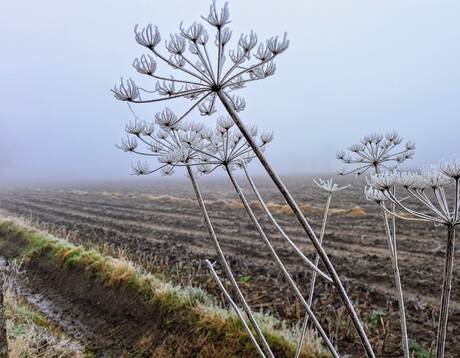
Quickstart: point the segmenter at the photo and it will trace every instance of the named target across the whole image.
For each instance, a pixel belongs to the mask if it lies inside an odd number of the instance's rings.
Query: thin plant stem
[[[238,285],[227,261],[224,254],[214,230],[203,199],[194,175],[193,170],[189,167],[187,167],[188,175],[191,181],[206,226],[211,237],[221,264],[234,290],[256,333],[256,334],[269,358],[275,358],[258,324]]]
[[[407,325],[403,292],[400,274],[397,251],[396,232],[396,216],[392,214],[392,225],[391,230],[389,225],[388,216],[383,206],[382,211],[385,231],[387,236],[395,283],[395,287],[398,300],[398,304],[402,342],[401,342],[404,355],[404,358],[410,358],[408,333],[407,332]],[[396,198],[396,188],[393,184],[392,190],[392,196]],[[391,212],[396,212],[396,204],[392,202]],[[380,171],[378,167],[375,167],[375,171],[378,175]]]
[[[319,241],[322,244],[324,236],[330,205],[332,197],[332,193],[329,193],[327,200],[323,217],[321,230],[320,234]],[[314,292],[316,279],[316,272],[313,272],[312,275],[310,285],[309,295],[308,300],[308,304],[311,308],[311,306],[313,299]],[[314,263],[316,267],[318,266],[319,262],[319,255],[320,254],[316,253]]]
[[[307,303],[310,308],[313,294],[314,279],[317,273],[323,278],[330,283],[333,283],[329,276],[327,276],[318,268],[319,256],[316,255],[314,263],[310,261],[291,240],[277,222],[267,207],[254,182],[250,176],[244,161],[242,161],[241,164],[250,185],[258,200],[269,219],[283,237],[306,263],[310,267],[313,269],[313,273],[310,291],[309,299]],[[296,351],[295,358],[299,358],[308,326],[309,316],[307,312],[303,321],[301,332],[298,342],[298,345]],[[328,202],[323,221],[323,225],[320,237],[321,243],[324,235],[325,222],[329,208],[331,193],[328,198]]]
[[[250,339],[255,347],[256,347],[257,351],[261,357],[265,358],[266,356],[261,349],[258,344],[255,338],[245,320],[242,313],[235,302],[233,300],[224,286],[221,281],[219,277],[214,269],[213,264],[209,260],[205,260],[206,263],[214,279],[227,300],[234,310],[247,333],[248,333]]]
[[[404,354],[404,358],[408,358],[410,357],[406,317],[404,299],[399,267],[398,260],[396,245],[395,225],[395,221],[393,216],[393,231],[391,231],[388,219],[388,216],[385,210],[382,210],[383,219],[389,245],[390,256],[394,275],[396,292],[397,293],[400,322],[402,338],[402,346]],[[394,207],[393,210],[394,213]]]
[[[317,267],[318,263],[314,263],[306,257],[298,247],[289,237],[280,226],[269,210],[258,189],[254,182],[250,176],[246,166],[244,162],[242,162],[241,165],[245,173],[247,179],[262,208],[271,222],[282,236],[307,265],[316,273],[317,273],[325,280],[330,283],[333,283],[332,279],[323,272]]]
[[[232,183],[252,222],[268,249],[272,257],[283,275],[291,287],[312,320],[316,328],[333,356],[334,357],[339,357],[339,356],[327,335],[314,314],[310,308],[284,265],[278,256],[274,248],[265,234],[262,227],[261,227],[240,187],[235,178],[230,168],[226,166],[226,170]]]
[[[452,274],[454,262],[455,238],[455,226],[453,225],[447,227],[448,231],[444,273],[440,311],[437,336],[436,357],[439,358],[443,358],[445,350],[445,343],[447,331],[449,308],[449,304],[452,282]]]
[[[303,320],[302,325],[300,336],[298,342],[297,348],[296,349],[295,358],[299,358],[305,337],[308,325],[308,321],[309,317],[308,314],[305,314],[305,316]]]
[[[279,177],[268,162],[260,149],[249,134],[239,116],[222,91],[218,91],[217,94],[223,105],[251,147],[272,180],[289,206],[293,211],[295,216],[309,238],[334,282],[334,286],[351,319],[363,347],[368,357],[373,358],[375,357],[372,347],[356,312],[333,265],[321,244],[311,228],[297,204]]]
[[[322,243],[324,236],[329,210],[332,197],[332,192],[330,192],[328,196],[323,217],[322,224],[319,241],[322,245]],[[309,318],[306,314],[302,327],[301,336],[299,340],[296,354],[295,358],[298,358],[301,350],[308,325],[308,320]],[[314,271],[311,278],[310,285],[309,294],[307,303],[311,308],[312,304],[313,298],[316,279],[316,271]],[[319,256],[317,252],[315,256],[314,265],[317,267],[319,263]]]

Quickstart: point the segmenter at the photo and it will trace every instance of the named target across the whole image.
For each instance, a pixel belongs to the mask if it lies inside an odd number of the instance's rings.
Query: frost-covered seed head
[[[139,176],[140,175],[146,175],[150,173],[151,171],[148,163],[146,162],[141,162],[139,160],[135,166],[132,165],[133,173],[134,174]]]
[[[227,116],[221,116],[217,118],[217,122],[218,126],[219,126],[225,130],[227,130],[233,127],[234,123],[231,117]]]
[[[180,55],[185,51],[186,47],[186,41],[182,36],[178,34],[173,34],[175,35],[170,35],[170,41],[166,41],[166,47],[169,52],[174,55]]]
[[[130,134],[136,135],[137,136],[144,132],[144,125],[141,121],[137,120],[133,121],[135,122],[131,121],[125,126],[125,131]]]
[[[372,186],[374,189],[382,191],[387,191],[391,189],[395,184],[397,180],[398,176],[395,172],[382,172],[384,173],[374,174],[367,178],[368,185]]]
[[[238,44],[244,52],[246,54],[256,46],[258,41],[257,36],[252,30],[249,35],[241,35]]]
[[[318,181],[314,180],[313,180],[316,185],[320,188],[328,192],[329,193],[331,193],[343,190],[349,187],[351,185],[347,185],[340,187],[337,183],[333,183],[332,179],[324,180],[319,178]]]
[[[445,175],[440,171],[438,167],[437,167],[433,165],[425,167],[421,171],[421,178],[426,185],[431,188],[438,188],[449,183],[450,182],[450,178]]]
[[[157,67],[157,63],[151,55],[142,55],[139,59],[135,59],[133,63],[133,66],[139,73],[152,76],[155,72]]]
[[[439,166],[439,170],[445,175],[448,177],[452,178],[455,180],[460,180],[460,160],[454,158],[449,161],[442,161]]]
[[[139,89],[135,83],[132,79],[129,79],[125,82],[122,77],[121,79],[121,83],[119,87],[115,85],[112,91],[114,93],[114,97],[119,100],[124,101],[133,101],[138,99],[139,97]]]
[[[154,25],[150,24],[148,26],[141,31],[138,31],[138,25],[135,26],[134,30],[135,34],[135,38],[136,40],[139,44],[152,50],[160,43],[161,39],[160,33],[159,32],[157,26],[152,26]]]
[[[228,2],[225,3],[223,8],[221,9],[220,14],[218,14],[216,6],[216,1],[214,0],[210,7],[210,12],[208,16],[202,18],[205,20],[211,25],[214,26],[219,29],[221,28],[230,22],[229,19],[229,15]]]
[[[122,143],[121,146],[118,146],[117,144],[117,148],[121,149],[125,152],[133,152],[138,147],[138,143],[135,137],[129,137],[125,139],[122,139]]]
[[[418,185],[417,184],[421,179],[420,175],[416,173],[412,172],[399,172],[397,176],[396,183],[396,184],[401,186],[405,188],[413,188],[415,184],[416,187]]]
[[[198,41],[204,30],[204,29],[203,25],[195,22],[187,29],[183,29],[182,27],[182,23],[180,24],[180,28],[181,34],[184,38],[193,42],[194,43]]]
[[[401,149],[397,147],[403,140],[396,132],[389,132],[384,136],[378,133],[372,133],[362,138],[359,143],[350,145],[348,149],[353,155],[348,154],[343,151],[338,151],[335,157],[346,164],[354,164],[358,167],[349,171],[343,170],[338,174],[344,175],[354,173],[358,176],[371,169],[374,173],[379,173],[383,171],[393,171],[397,166],[413,156],[414,152],[411,148],[416,147],[410,142],[407,143],[405,148]]]
[[[273,55],[277,55],[285,51],[289,46],[289,41],[287,38],[287,34],[285,31],[284,36],[282,41],[280,41],[278,36],[272,38],[268,40],[267,41],[267,48]]]
[[[178,119],[174,112],[168,108],[167,108],[161,112],[157,113],[155,116],[155,121],[162,129],[167,131],[173,129],[175,129],[179,127],[179,123],[177,119]]]
[[[274,137],[274,132],[272,131],[270,132],[263,132],[260,136],[261,143],[264,145],[272,141]]]
[[[137,42],[152,51],[152,54],[142,56],[134,60],[133,65],[139,73],[150,76],[157,79],[154,90],[136,86],[132,80],[114,87],[113,91],[117,99],[137,103],[151,103],[164,100],[164,98],[141,98],[139,91],[145,92],[147,96],[166,96],[172,99],[182,97],[196,102],[190,109],[198,109],[203,116],[209,116],[215,113],[215,100],[218,93],[221,100],[223,94],[235,111],[239,112],[245,110],[246,104],[245,99],[229,94],[229,92],[243,88],[250,82],[267,78],[276,72],[275,57],[286,50],[289,44],[286,33],[281,37],[273,37],[258,46],[258,39],[256,34],[252,31],[248,34],[240,36],[236,49],[227,49],[226,46],[231,39],[232,31],[225,26],[229,23],[228,3],[218,12],[215,1],[211,4],[208,16],[203,18],[209,24],[214,27],[216,51],[209,51],[209,35],[204,26],[195,22],[190,27],[184,27],[181,22],[179,29],[179,33],[171,34],[165,42],[165,48],[170,54],[161,54],[159,47],[161,37],[157,27],[151,24],[141,30],[136,26],[134,30]],[[177,72],[177,79],[169,74],[157,74],[160,67],[156,62],[165,64]],[[187,111],[177,119],[181,120],[192,111]],[[226,64],[227,55],[233,62]],[[256,54],[251,53],[257,49]]]
[[[382,191],[375,189],[372,187],[368,187],[370,188],[365,187],[365,191],[366,199],[368,200],[377,202],[379,204],[387,200],[387,198],[383,193]]]

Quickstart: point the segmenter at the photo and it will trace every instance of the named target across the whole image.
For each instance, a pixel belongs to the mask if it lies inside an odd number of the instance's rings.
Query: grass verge
[[[135,297],[136,307],[140,305],[145,312],[145,318],[149,317],[148,312],[152,312],[152,328],[144,331],[135,344],[136,356],[177,357],[185,356],[208,357],[256,357],[257,355],[240,322],[233,312],[219,306],[211,296],[199,288],[174,286],[141,269],[126,259],[116,259],[110,256],[106,256],[95,250],[87,250],[44,232],[37,232],[26,228],[19,222],[5,221],[0,224],[0,254],[10,259],[25,256],[28,269],[37,265],[52,272],[59,270],[61,275],[66,273],[81,273],[85,278],[111,292],[112,297],[126,296]],[[293,357],[295,350],[295,339],[297,332],[291,328],[286,327],[274,317],[264,314],[257,314],[258,320],[276,357]],[[318,340],[310,336],[301,357],[320,357],[327,356],[321,349]]]

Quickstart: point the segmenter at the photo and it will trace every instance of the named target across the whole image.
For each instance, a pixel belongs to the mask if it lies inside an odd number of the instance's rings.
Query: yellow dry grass
[[[117,260],[110,260],[108,266],[109,276],[107,280],[107,285],[111,286],[112,285],[117,284],[123,281],[130,281],[136,277],[136,269],[133,263],[124,259],[119,259]]]
[[[331,209],[330,211],[330,215],[344,215],[348,216],[357,217],[365,216],[366,214],[364,210],[360,207],[358,206],[356,206],[349,209]]]

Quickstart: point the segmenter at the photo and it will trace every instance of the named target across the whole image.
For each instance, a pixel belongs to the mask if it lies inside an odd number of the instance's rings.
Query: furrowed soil
[[[30,219],[49,229],[67,236],[70,241],[90,247],[95,245],[113,254],[128,255],[149,270],[163,274],[176,283],[200,285],[220,298],[221,294],[203,264],[204,259],[218,260],[206,230],[190,184],[184,180],[141,180],[128,183],[16,188],[0,188],[0,209]],[[376,204],[366,201],[363,191],[364,183],[354,181],[352,187],[334,194],[324,240],[324,246],[357,309],[378,357],[402,357],[399,347],[400,334],[396,296],[387,240],[383,230],[382,214]],[[273,262],[268,251],[254,229],[237,196],[225,180],[211,181],[203,179],[199,180],[216,232],[237,276],[246,279],[241,285],[252,307],[271,312],[290,323],[296,323],[303,317],[304,311]],[[409,336],[413,341],[410,346],[417,352],[430,351],[435,339],[444,261],[446,231],[444,227],[397,220],[397,240],[400,268],[406,303]],[[340,353],[359,357],[364,355],[350,321],[331,287],[318,278],[313,307],[325,329],[337,344]],[[311,274],[276,231],[257,204],[249,186],[241,177],[241,184],[269,238],[304,294],[308,294]],[[286,185],[297,201],[315,232],[319,235],[327,193],[316,187],[310,178],[284,177]],[[287,233],[310,258],[314,258],[313,248],[272,184],[264,179],[255,179],[261,192],[277,220]],[[460,343],[457,339],[460,333],[460,305],[459,269],[456,265],[453,280],[446,357],[455,357],[460,355]]]

